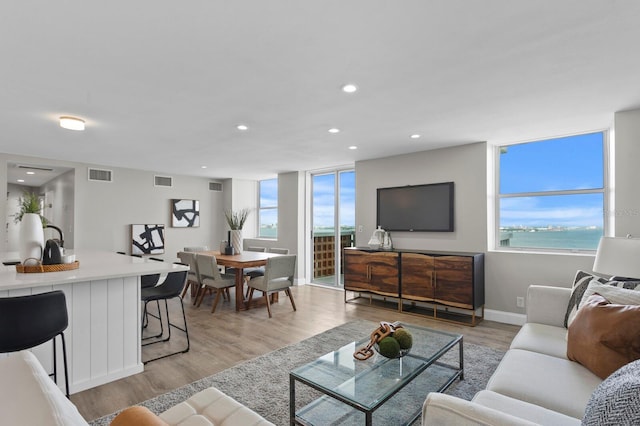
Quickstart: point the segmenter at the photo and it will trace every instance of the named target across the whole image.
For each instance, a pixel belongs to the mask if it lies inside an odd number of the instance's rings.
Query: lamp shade
[[[601,274],[629,278],[640,278],[640,239],[634,238],[626,238],[602,237],[599,243],[593,267],[593,271]]]

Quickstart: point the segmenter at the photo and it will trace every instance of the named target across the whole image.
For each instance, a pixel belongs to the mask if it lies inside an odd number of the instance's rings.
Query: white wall
[[[365,231],[357,233],[356,244],[365,247],[375,226],[376,214],[376,188],[381,187],[454,181],[455,185],[455,233],[392,233],[395,248],[413,249],[485,252],[485,309],[523,314],[526,310],[516,307],[516,296],[525,296],[527,287],[532,284],[544,284],[562,286],[570,286],[577,269],[591,270],[593,255],[564,255],[488,252],[487,203],[492,201],[487,190],[487,175],[493,172],[487,167],[489,151],[485,142],[380,159],[356,162],[356,226],[362,225]]]
[[[630,234],[635,237],[640,237],[640,169],[637,164],[640,159],[640,109],[615,113],[615,186],[614,190],[615,206],[611,213],[615,216],[615,236],[623,236]]]

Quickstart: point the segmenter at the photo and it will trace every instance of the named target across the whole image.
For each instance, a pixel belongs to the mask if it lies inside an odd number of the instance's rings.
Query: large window
[[[556,250],[595,250],[604,231],[605,193],[606,182],[605,153],[606,142],[604,133],[592,133],[580,135],[500,147],[499,151],[498,244],[501,248],[543,249]]]
[[[258,238],[277,238],[278,214],[278,178],[273,179],[263,180],[259,182],[259,205],[258,212],[259,227]]]

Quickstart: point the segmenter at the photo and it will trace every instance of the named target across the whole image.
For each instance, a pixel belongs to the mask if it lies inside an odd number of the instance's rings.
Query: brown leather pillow
[[[139,406],[132,406],[122,411],[114,418],[110,424],[110,426],[168,426],[168,424],[145,407]]]
[[[598,376],[604,379],[619,368],[630,362],[640,358],[640,306],[612,304],[599,294],[594,294],[580,307],[574,320],[568,328],[568,339],[567,356],[570,360],[577,361]]]

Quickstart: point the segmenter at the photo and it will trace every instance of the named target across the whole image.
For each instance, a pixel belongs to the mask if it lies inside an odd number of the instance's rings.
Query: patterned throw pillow
[[[640,425],[640,360],[625,365],[606,378],[595,390],[592,394],[585,410],[585,414],[581,425],[594,426],[610,425],[623,426]]]
[[[574,279],[571,297],[569,301],[564,321],[564,326],[566,329],[571,321],[572,321],[576,314],[585,291],[592,279],[604,284],[608,281],[604,278],[598,277],[588,272],[578,270]]]

